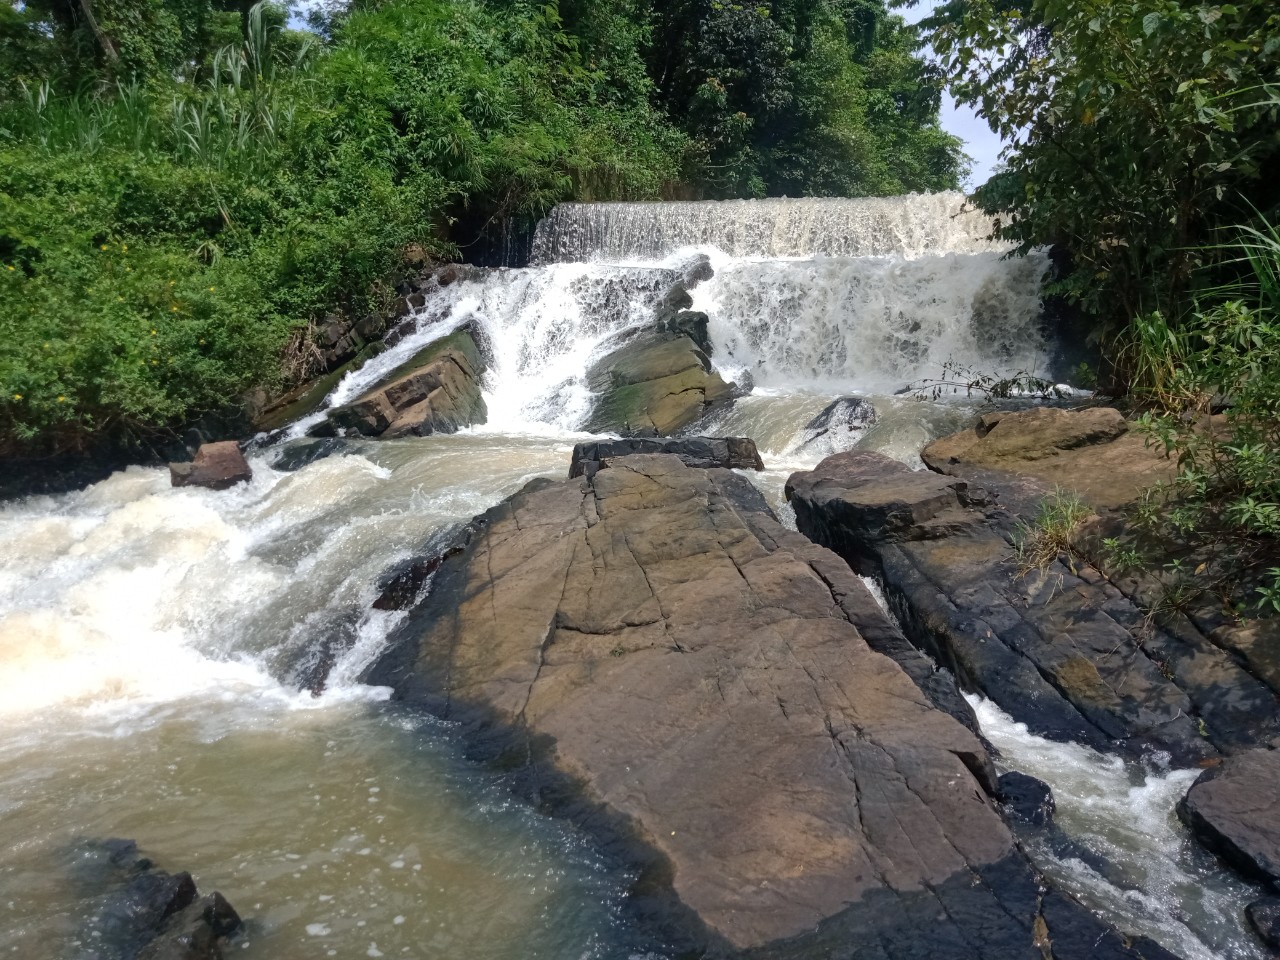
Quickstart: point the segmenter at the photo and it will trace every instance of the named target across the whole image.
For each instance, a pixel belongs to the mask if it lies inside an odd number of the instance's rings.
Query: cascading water
[[[506,798],[500,778],[464,764],[448,726],[402,714],[357,679],[400,615],[370,610],[380,573],[452,524],[479,513],[535,476],[561,476],[593,402],[583,373],[623,332],[648,325],[662,296],[704,257],[714,273],[693,288],[694,307],[709,314],[713,360],[727,377],[755,388],[699,429],[755,437],[769,469],[755,478],[780,512],[784,477],[831,451],[805,442],[804,424],[838,395],[866,395],[879,413],[859,442],[913,463],[928,437],[960,425],[966,409],[891,395],[905,383],[942,375],[944,363],[997,375],[1041,371],[1047,346],[1039,321],[1040,256],[1008,260],[986,237],[990,226],[953,194],[855,201],[803,200],[561,206],[539,228],[533,268],[474,272],[433,295],[399,343],[342,381],[325,402],[330,407],[356,398],[431,341],[468,322],[478,326],[492,358],[484,389],[490,422],[453,436],[351,443],[346,453],[286,474],[272,470],[270,447],[253,452],[254,481],[231,491],[173,490],[161,470],[133,468],[81,493],[0,506],[0,940],[0,952],[36,959],[88,955],[80,920],[88,908],[69,865],[82,837],[129,836],[164,868],[192,870],[202,888],[219,889],[253,921],[241,953],[249,958],[457,955],[491,958],[631,958],[646,948],[619,915],[628,881],[565,825],[549,822]],[[302,691],[318,669],[328,680],[321,696]],[[285,438],[302,436],[324,411],[289,427]],[[1125,919],[1123,901],[1099,906]]]

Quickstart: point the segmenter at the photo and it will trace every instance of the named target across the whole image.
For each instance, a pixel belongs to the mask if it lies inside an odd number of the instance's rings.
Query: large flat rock
[[[993,772],[982,743],[957,717],[937,708],[949,683],[942,672],[932,699],[921,687],[928,661],[913,652],[862,583],[837,556],[779,525],[749,482],[727,470],[690,468],[675,456],[639,455],[616,459],[589,478],[536,482],[474,521],[465,548],[441,561],[428,597],[413,609],[368,679],[456,723],[475,754],[500,762],[535,802],[584,826],[639,873],[629,904],[660,929],[667,947],[755,957],[1043,957],[1049,940],[1062,943],[1055,957],[1169,956],[1151,943],[1122,940],[1074,902],[1045,892],[992,804]]]
[[[1135,500],[1143,489],[1175,475],[1176,463],[1154,447],[1149,447],[1145,437],[1132,429],[1118,410],[1103,407],[1074,410],[1038,407],[1021,411],[1001,411],[984,414],[972,428],[935,441],[923,449],[921,457],[932,470],[964,477],[982,477],[982,471],[999,470],[1052,485],[1068,487],[1099,508],[1115,508]]]
[[[848,559],[859,571],[882,579],[912,641],[954,672],[967,688],[983,693],[1038,735],[1136,754],[1158,748],[1180,763],[1193,763],[1221,751],[1234,753],[1275,735],[1280,720],[1275,693],[1241,666],[1236,658],[1193,629],[1163,629],[1094,567],[1064,554],[1041,569],[1020,571],[1013,544],[1015,530],[1052,490],[1020,477],[1003,486],[980,487],[968,480],[912,470],[882,455],[852,451],[827,458],[814,470],[793,475],[787,486],[800,530]]]

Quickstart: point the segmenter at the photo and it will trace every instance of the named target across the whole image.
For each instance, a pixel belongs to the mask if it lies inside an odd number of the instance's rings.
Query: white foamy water
[[[1056,823],[1074,840],[1109,864],[1106,870],[1064,853],[1034,833],[1028,841],[1035,861],[1049,876],[1091,908],[1121,920],[1124,929],[1151,937],[1186,960],[1261,960],[1269,954],[1242,929],[1244,906],[1261,896],[1262,890],[1237,878],[1194,842],[1176,817],[1175,806],[1199,774],[1200,770],[1168,770],[1155,760],[1145,763],[1127,762],[1080,745],[1051,742],[1032,735],[987,699],[969,697],[985,735],[1001,753],[1000,770],[1017,769],[1051,785],[1057,806]]]

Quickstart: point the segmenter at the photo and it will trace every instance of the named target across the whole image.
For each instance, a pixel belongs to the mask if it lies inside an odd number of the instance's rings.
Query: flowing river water
[[[813,465],[832,448],[804,443],[803,425],[837,395],[870,397],[880,418],[857,442],[915,464],[924,441],[964,423],[972,408],[894,396],[905,383],[942,375],[944,363],[993,373],[1044,372],[1050,345],[1039,324],[1039,285],[1046,259],[1005,260],[955,194],[881,200],[585,205],[559,207],[538,232],[534,267],[478,274],[448,287],[424,306],[414,333],[338,385],[328,403],[349,401],[435,337],[470,320],[484,332],[493,361],[485,383],[490,422],[452,436],[353,442],[344,453],[287,473],[272,469],[273,447],[252,450],[253,482],[225,492],[171,488],[165,470],[133,467],[78,493],[0,504],[0,953],[36,960],[100,955],[87,921],[94,904],[77,871],[87,839],[129,836],[163,869],[191,870],[202,890],[220,889],[249,921],[235,952],[250,957],[642,958],[659,949],[629,924],[624,904],[629,877],[566,823],[544,818],[508,796],[502,775],[467,763],[449,725],[405,711],[359,681],[400,614],[371,610],[378,575],[450,526],[484,510],[537,476],[563,477],[591,401],[583,371],[611,334],[649,322],[658,297],[701,256],[715,272],[693,290],[695,308],[708,312],[717,368],[754,389],[703,431],[756,438],[768,469],[753,478],[785,519],[781,488],[790,472]],[[1149,934],[1186,957],[1261,957],[1239,919],[1254,891],[1220,872],[1175,823],[1171,805],[1194,773],[1126,766],[1033,738],[981,703],[983,727],[1006,761],[1055,785],[1065,827],[1082,845],[1129,868],[1103,877],[1057,849],[1036,851],[1042,867],[1123,928]],[[301,691],[308,667],[325,655],[336,659],[323,695]],[[314,415],[286,432],[301,437]]]

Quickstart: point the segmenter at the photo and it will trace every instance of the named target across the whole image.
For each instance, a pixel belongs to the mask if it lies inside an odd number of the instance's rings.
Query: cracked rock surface
[[[984,694],[1037,735],[1137,755],[1151,749],[1167,751],[1176,763],[1193,763],[1224,753],[1234,753],[1275,736],[1280,718],[1275,693],[1232,655],[1186,623],[1156,624],[1134,601],[1089,564],[1061,556],[1041,570],[1019,573],[1013,542],[1016,525],[1051,491],[1025,478],[1000,479],[993,471],[983,476],[983,488],[969,480],[912,470],[882,455],[855,451],[828,457],[813,470],[792,475],[787,488],[801,531],[845,557],[858,571],[882,578],[912,641],[957,675],[966,687]]]
[[[862,583],[839,557],[779,525],[749,482],[727,470],[690,468],[673,455],[624,456],[590,478],[536,482],[473,521],[465,548],[442,561],[429,594],[411,613],[367,678],[457,724],[474,755],[499,762],[534,802],[577,823],[637,872],[629,903],[671,948],[705,950],[713,956],[908,958],[1170,957],[1149,941],[1123,939],[1073,901],[1044,889],[993,805],[994,772],[951,681],[910,648]]]

